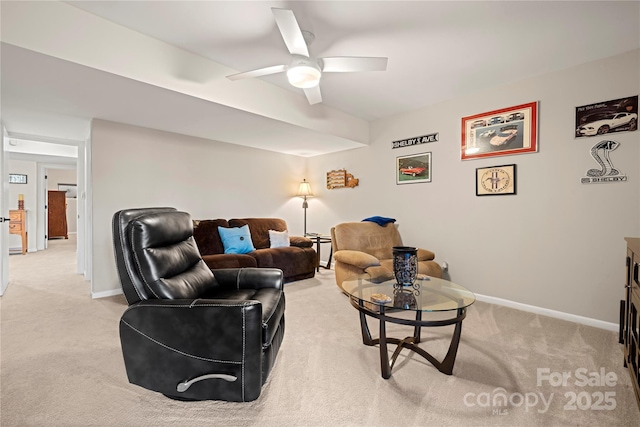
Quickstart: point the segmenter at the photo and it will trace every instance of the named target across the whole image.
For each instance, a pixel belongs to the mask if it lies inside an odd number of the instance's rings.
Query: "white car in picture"
[[[604,113],[595,115],[589,118],[589,122],[579,126],[576,130],[576,136],[581,136],[602,135],[614,129],[624,126],[628,126],[629,130],[635,130],[637,123],[637,113],[619,112],[621,113]]]
[[[495,147],[501,147],[506,146],[516,139],[517,133],[517,129],[504,129],[490,140],[490,144]]]
[[[493,137],[496,133],[496,131],[492,129],[490,130],[488,130],[481,133],[480,136],[482,138],[488,138]]]

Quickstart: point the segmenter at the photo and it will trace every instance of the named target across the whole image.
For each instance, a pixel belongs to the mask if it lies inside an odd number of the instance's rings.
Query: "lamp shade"
[[[306,182],[306,179],[301,182],[298,191],[299,192],[295,195],[298,197],[313,197],[313,194],[311,190],[310,183]]]

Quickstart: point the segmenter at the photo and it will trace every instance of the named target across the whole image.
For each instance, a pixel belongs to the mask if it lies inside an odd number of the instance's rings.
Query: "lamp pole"
[[[303,204],[302,206],[304,210],[304,236],[308,235],[307,234],[307,207],[308,209],[307,195],[303,196]]]
[[[310,185],[304,178],[300,184],[298,192],[296,196],[303,198],[303,204],[302,206],[304,210],[304,235],[307,236],[307,213],[308,203],[307,199],[313,196]]]

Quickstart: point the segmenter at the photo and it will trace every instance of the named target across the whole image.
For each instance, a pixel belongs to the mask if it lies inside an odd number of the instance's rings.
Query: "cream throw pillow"
[[[269,230],[270,247],[273,248],[282,247],[286,247],[290,246],[290,241],[289,236],[287,230],[281,232],[273,230]]]

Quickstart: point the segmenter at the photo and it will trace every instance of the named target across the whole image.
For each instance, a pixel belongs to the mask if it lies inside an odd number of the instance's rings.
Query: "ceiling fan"
[[[287,47],[292,56],[290,64],[277,65],[239,73],[227,76],[228,79],[233,80],[263,76],[282,72],[286,72],[289,83],[295,87],[302,88],[310,104],[320,103],[322,99],[319,83],[323,72],[348,72],[371,71],[386,71],[388,57],[334,57],[314,58],[309,55],[308,46],[315,37],[312,33],[301,30],[292,10],[276,8],[271,8],[277,25]]]

